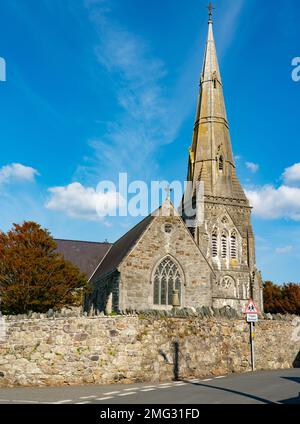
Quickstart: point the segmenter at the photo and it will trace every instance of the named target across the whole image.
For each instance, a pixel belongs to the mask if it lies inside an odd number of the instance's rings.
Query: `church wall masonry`
[[[98,384],[165,381],[174,378],[174,347],[176,342],[179,349],[179,377],[184,378],[198,378],[214,375],[224,375],[235,372],[240,373],[250,371],[249,327],[243,319],[237,317],[233,311],[217,310],[203,308],[197,314],[191,311],[180,312],[178,317],[171,317],[169,313],[157,312],[111,317],[100,316],[90,317],[74,314],[70,316],[42,316],[34,314],[30,317],[6,317],[6,337],[0,338],[0,387],[24,386],[71,385],[93,383]],[[286,317],[276,316],[271,319],[261,320],[256,326],[256,357],[258,370],[285,368],[299,365],[300,338],[295,337],[295,332],[300,329],[295,326],[295,317]]]

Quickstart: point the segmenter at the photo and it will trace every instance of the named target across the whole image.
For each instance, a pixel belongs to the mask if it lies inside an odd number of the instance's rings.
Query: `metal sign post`
[[[250,329],[251,333],[250,337],[251,341],[251,356],[252,370],[254,373],[255,369],[255,343],[254,338],[255,340],[254,328],[254,324],[252,321],[250,324]]]
[[[247,318],[247,322],[250,323],[250,335],[251,355],[251,360],[252,370],[254,373],[255,369],[255,336],[254,327],[255,329],[254,323],[258,322],[258,310],[256,306],[252,300],[250,300],[250,301],[244,313],[245,313]]]

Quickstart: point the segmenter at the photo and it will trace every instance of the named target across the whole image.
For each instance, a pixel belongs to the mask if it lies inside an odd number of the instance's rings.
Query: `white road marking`
[[[169,385],[165,385],[163,386],[158,386],[157,389],[165,389],[170,388],[175,386]]]
[[[0,402],[10,402],[10,400],[0,399]]]
[[[212,378],[208,379],[202,380],[203,382],[212,381]]]
[[[97,398],[96,400],[101,401],[110,400],[108,399],[112,399],[115,397],[111,396],[107,396],[109,397]]]
[[[82,404],[89,404],[92,402],[88,401],[84,401],[86,402],[76,402],[75,404],[81,405]]]
[[[124,390],[126,391],[139,390],[139,388],[135,387],[131,388],[128,388]]]
[[[179,383],[174,385],[176,387],[184,386],[188,384],[186,383]]]
[[[156,390],[156,388],[147,388],[149,389],[144,389],[140,391],[142,392],[147,392]]]
[[[97,396],[94,395],[90,396],[81,397],[78,399],[82,399],[83,400],[97,398],[95,397]]]
[[[145,390],[146,389],[150,388],[148,389],[153,388],[157,387],[152,385],[150,386],[144,386]]]
[[[68,403],[73,401],[71,400],[60,400],[62,401],[53,402],[53,404],[63,404]]]
[[[117,396],[121,396],[119,397],[123,396],[127,396],[132,395],[137,393],[135,392],[128,392],[126,393],[122,393]]]
[[[224,376],[217,376],[219,377],[215,377],[215,379],[221,379],[226,377]]]
[[[111,392],[103,393],[103,395],[107,395],[108,396],[120,393],[120,391],[115,391]]]
[[[13,400],[10,402],[19,403],[25,403],[36,404],[40,403],[37,401],[21,400]]]
[[[163,384],[159,384],[159,387],[163,386],[167,386],[165,385],[169,386],[171,386],[169,385],[173,383],[161,383]]]

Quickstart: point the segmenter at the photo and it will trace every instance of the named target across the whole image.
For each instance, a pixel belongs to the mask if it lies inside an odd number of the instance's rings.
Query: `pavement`
[[[300,404],[300,369],[291,369],[286,370],[259,372],[207,378],[167,382],[161,383],[150,383],[126,385],[117,384],[111,385],[91,385],[71,387],[47,388],[0,388],[0,404],[113,404],[122,404],[126,405],[143,404],[175,404],[179,405],[190,404],[198,405],[203,404]]]

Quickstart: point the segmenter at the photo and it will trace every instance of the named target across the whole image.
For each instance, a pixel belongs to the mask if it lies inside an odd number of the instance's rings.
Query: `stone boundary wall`
[[[177,372],[180,378],[197,378],[230,374],[250,371],[249,325],[233,311],[226,309],[218,311],[207,308],[200,311],[180,311],[176,314],[151,311],[136,314],[111,317],[101,316],[89,317],[73,311],[57,314],[50,312],[46,315],[34,314],[26,316],[0,318],[0,387],[57,385],[99,384],[166,381],[172,379]],[[264,370],[296,367],[300,366],[300,317],[278,316],[266,316],[256,326],[256,364],[258,370]]]

